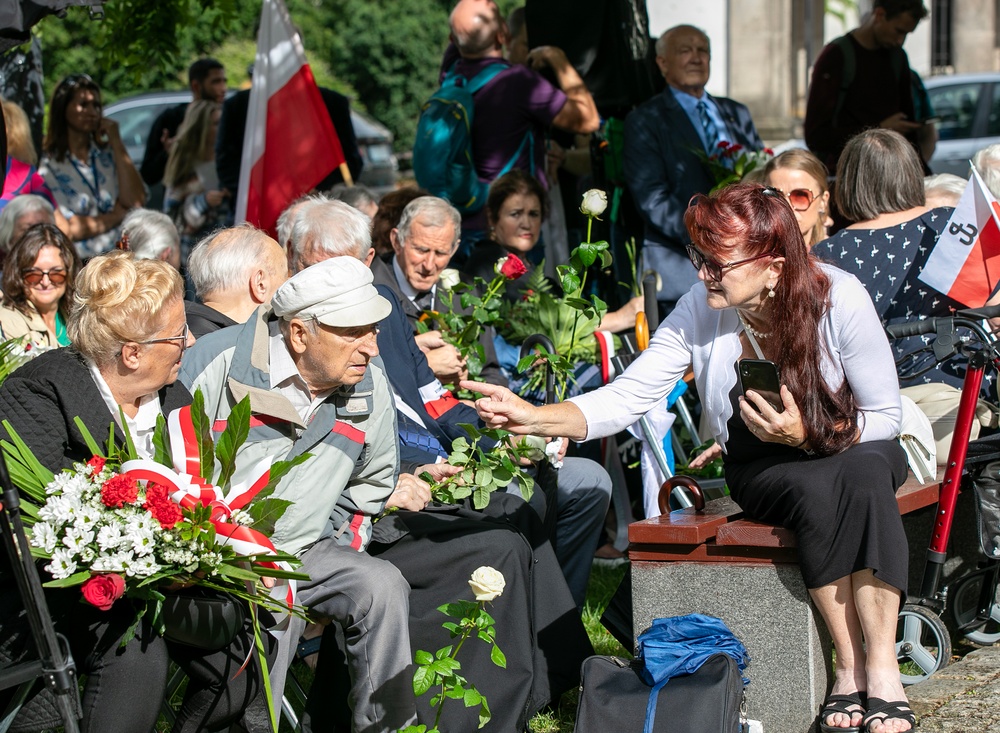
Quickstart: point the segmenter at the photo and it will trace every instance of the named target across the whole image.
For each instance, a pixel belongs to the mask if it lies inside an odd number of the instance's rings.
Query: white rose
[[[475,570],[470,579],[469,584],[475,596],[475,601],[491,601],[501,595],[505,587],[505,580],[503,574],[490,566],[481,566]]]
[[[441,271],[439,278],[439,282],[441,286],[448,290],[450,290],[461,281],[459,270],[452,268],[447,268]]]
[[[524,456],[532,461],[539,461],[546,457],[545,449],[547,444],[545,439],[541,437],[533,435],[522,436],[519,442],[519,445],[528,447],[531,450]]]
[[[589,189],[584,195],[580,210],[585,216],[596,217],[600,216],[607,209],[607,195],[603,190],[597,189]]]

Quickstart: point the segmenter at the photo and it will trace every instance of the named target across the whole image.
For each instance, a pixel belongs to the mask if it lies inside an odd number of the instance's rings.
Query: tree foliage
[[[89,72],[101,86],[107,101],[148,90],[185,87],[185,67],[201,55],[215,55],[226,65],[231,87],[239,86],[247,80],[245,68],[253,56],[255,27],[260,14],[260,1],[208,0],[106,0],[104,21],[91,21],[86,10],[72,7],[64,18],[48,17],[35,29],[42,39],[47,93],[51,92],[58,80],[71,73]],[[285,0],[293,21],[301,31],[307,55],[319,83],[351,95],[356,105],[372,114],[394,133],[398,150],[410,148],[421,104],[436,89],[441,60],[448,41],[448,15],[455,0]],[[521,3],[517,0],[500,0],[499,5],[504,14]]]

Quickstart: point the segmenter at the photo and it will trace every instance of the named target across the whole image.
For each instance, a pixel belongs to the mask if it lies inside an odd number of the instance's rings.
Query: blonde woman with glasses
[[[830,194],[827,183],[828,173],[826,166],[815,156],[805,149],[793,149],[782,153],[769,161],[765,169],[764,184],[780,191],[789,203],[794,213],[807,248],[811,248],[817,243],[827,237],[827,228],[830,222],[829,209]]]

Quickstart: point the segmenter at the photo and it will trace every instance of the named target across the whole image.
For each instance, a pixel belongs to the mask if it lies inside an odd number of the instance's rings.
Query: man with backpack
[[[933,122],[920,122],[915,115],[908,58],[902,46],[907,36],[928,13],[921,0],[874,0],[872,11],[858,28],[828,44],[816,60],[809,90],[804,126],[805,139],[808,146],[828,167],[833,175],[842,150],[849,139],[864,129],[879,127],[893,130],[907,137],[919,151],[921,141],[926,134],[933,134]]]
[[[553,47],[541,47],[529,53],[527,65],[512,65],[502,57],[508,30],[494,0],[459,0],[450,17],[452,45],[447,50],[442,67],[442,88],[424,105],[414,147],[414,169],[419,185],[437,196],[448,199],[463,214],[462,239],[468,244],[484,237],[487,227],[484,206],[489,183],[514,167],[527,171],[545,183],[545,132],[551,125],[571,132],[588,133],[596,131],[601,121],[591,94],[562,51]],[[554,85],[538,71],[554,76]]]

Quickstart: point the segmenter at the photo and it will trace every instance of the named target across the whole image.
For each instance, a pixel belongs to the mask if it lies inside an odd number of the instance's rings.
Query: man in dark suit
[[[625,178],[646,225],[643,252],[644,268],[657,270],[662,280],[657,299],[668,309],[697,281],[697,274],[690,264],[684,248],[689,239],[682,217],[692,196],[698,193],[708,193],[715,184],[710,171],[701,161],[698,154],[715,152],[721,142],[737,144],[752,150],[760,150],[763,146],[746,107],[730,99],[713,97],[704,91],[710,75],[710,41],[702,31],[691,26],[681,25],[667,30],[656,43],[657,64],[668,86],[665,90],[630,113],[626,119],[624,137],[624,168]]]

